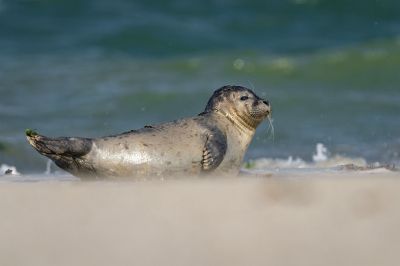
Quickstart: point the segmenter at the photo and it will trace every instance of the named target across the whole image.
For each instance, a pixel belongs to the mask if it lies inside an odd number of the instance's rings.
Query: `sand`
[[[368,172],[290,174],[274,175],[270,177],[255,177],[129,182],[115,182],[47,181],[32,183],[0,182],[0,265],[41,265],[199,265],[363,265],[399,265],[400,257],[400,173],[380,172]]]

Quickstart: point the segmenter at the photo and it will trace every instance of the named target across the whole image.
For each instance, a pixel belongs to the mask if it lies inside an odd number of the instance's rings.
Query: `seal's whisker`
[[[267,129],[267,134],[269,134],[270,132],[273,142],[274,140],[274,131],[273,120],[269,114],[267,117],[269,124],[268,128]]]

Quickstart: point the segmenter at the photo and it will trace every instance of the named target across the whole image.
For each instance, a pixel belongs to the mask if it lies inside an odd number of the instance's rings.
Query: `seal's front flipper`
[[[26,134],[28,142],[39,152],[46,156],[57,156],[78,157],[82,156],[86,154],[91,150],[92,142],[90,139],[84,138],[70,138],[66,137],[54,138],[50,138],[42,136],[31,130],[27,130]]]
[[[223,159],[227,149],[226,137],[221,133],[219,134],[211,134],[207,136],[207,140],[205,144],[205,146],[203,150],[203,157],[201,162],[202,166],[202,170],[206,172],[213,170],[219,166]]]

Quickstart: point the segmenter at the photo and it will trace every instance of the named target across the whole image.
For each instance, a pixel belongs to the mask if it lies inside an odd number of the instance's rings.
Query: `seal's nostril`
[[[263,100],[263,103],[267,105],[268,107],[269,105],[269,101],[265,100]]]

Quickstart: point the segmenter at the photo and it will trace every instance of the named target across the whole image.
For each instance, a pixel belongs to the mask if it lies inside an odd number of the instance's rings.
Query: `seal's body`
[[[196,175],[213,172],[217,174],[232,173],[238,173],[245,153],[258,125],[270,112],[269,103],[255,95],[251,90],[238,86],[225,86],[215,92],[210,99],[204,112],[195,117],[182,119],[167,123],[151,126],[146,126],[142,129],[134,130],[117,135],[94,139],[82,138],[48,138],[31,131],[27,132],[28,141],[37,150],[54,161],[58,166],[75,175],[81,177],[134,177]]]

